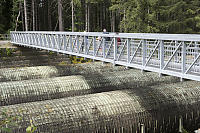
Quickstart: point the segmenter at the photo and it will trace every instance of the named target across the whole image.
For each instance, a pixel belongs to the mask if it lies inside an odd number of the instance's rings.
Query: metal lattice
[[[167,84],[160,86],[145,87],[140,89],[121,90],[101,93],[67,98],[22,104],[18,104],[10,106],[2,106],[0,112],[7,109],[10,116],[18,116],[23,119],[16,121],[18,125],[15,127],[11,127],[15,133],[24,132],[26,128],[30,123],[30,119],[33,120],[33,124],[37,127],[37,132],[112,132],[136,132],[138,129],[138,124],[143,123],[147,132],[163,132],[168,133],[177,131],[179,119],[180,115],[183,119],[184,123],[184,127],[190,126],[196,123],[197,124],[199,120],[199,110],[200,93],[199,82],[187,81],[183,83],[171,84]]]
[[[165,83],[177,82],[178,78],[167,76],[161,78],[155,73],[148,73],[143,74],[138,70],[129,70],[125,71],[121,71],[112,73],[105,73],[93,75],[89,77],[79,76],[73,76],[59,77],[44,79],[28,80],[20,81],[6,82],[2,82],[0,88],[0,106],[5,105],[16,104],[43,100],[59,98],[86,94],[116,90],[128,88],[138,88],[153,85]]]
[[[17,81],[31,79],[48,78],[52,77],[59,76],[59,70],[54,66],[39,66],[35,67],[30,67],[14,68],[6,68],[0,69],[0,82],[11,81]]]

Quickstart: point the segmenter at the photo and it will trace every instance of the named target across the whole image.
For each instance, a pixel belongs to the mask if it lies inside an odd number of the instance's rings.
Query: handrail
[[[53,32],[41,31],[15,32],[11,32],[11,43],[22,46],[41,49],[58,52],[60,53],[78,56],[111,63],[139,69],[148,71],[157,72],[160,74],[165,74],[180,77],[182,81],[182,79],[190,79],[200,81],[200,61],[199,57],[200,51],[200,35],[194,34],[167,34],[145,33],[122,33],[116,34],[114,33],[104,34],[101,32]],[[118,38],[120,38],[121,42],[118,42]]]
[[[65,32],[53,31],[55,32],[47,31],[14,31],[9,32],[12,33],[18,33],[35,34],[39,33],[42,34],[52,34],[67,35],[71,35],[92,36],[109,37],[113,37],[130,38],[147,39],[167,40],[190,41],[200,41],[200,34],[172,34],[154,33],[120,33],[116,35],[115,33],[104,34],[101,32]]]

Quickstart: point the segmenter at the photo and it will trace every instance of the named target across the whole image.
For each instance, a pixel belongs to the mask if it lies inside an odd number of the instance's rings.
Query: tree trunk
[[[71,1],[72,7],[72,32],[74,32],[74,1],[73,0]]]
[[[87,21],[88,19],[88,33],[90,30],[90,5],[88,3],[87,9],[88,7],[87,11],[88,15],[87,14],[88,18]]]
[[[85,3],[85,31],[88,31],[88,5],[89,4]]]
[[[32,0],[32,15],[33,19],[32,17],[33,21],[32,19],[33,27],[33,31],[35,31],[35,0]]]
[[[126,10],[124,8],[124,19],[123,17],[124,21],[124,32],[127,32],[126,27]]]
[[[18,24],[21,12],[21,2],[19,2],[19,10],[17,18],[16,18],[15,31],[17,31]]]
[[[35,29],[38,30],[39,30],[38,27],[38,6],[36,6],[35,11]],[[37,1],[36,0],[36,5],[38,5]]]
[[[17,31],[17,28],[20,15],[20,9],[16,20],[15,31]]]
[[[24,21],[24,13],[21,3],[20,5],[21,17],[22,24],[22,28],[23,32],[25,30],[24,26],[25,28]]]
[[[24,0],[24,9],[25,21],[25,31],[28,31],[28,25],[27,12],[26,0]]]
[[[102,8],[103,10],[103,5],[101,3],[101,5],[100,8],[101,6],[100,13],[100,21],[101,31],[103,28],[103,12]]]
[[[97,8],[97,12],[96,19],[97,25],[96,26],[98,29],[99,31],[100,25],[100,15],[99,6],[100,6],[98,2]]]
[[[112,23],[111,21],[112,25],[112,32],[115,32],[115,11],[112,11]]]
[[[110,27],[112,33],[113,31],[113,16],[112,11],[109,11],[110,15]]]
[[[48,0],[48,28],[50,32],[52,30],[52,26],[51,13],[51,9],[50,4],[51,6],[51,0]]]
[[[61,0],[58,0],[58,10],[59,24],[59,31],[64,31],[63,24],[62,11],[62,5]]]

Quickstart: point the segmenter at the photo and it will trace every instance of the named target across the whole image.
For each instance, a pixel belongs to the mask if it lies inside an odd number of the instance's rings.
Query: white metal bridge
[[[65,54],[73,55],[111,63],[139,69],[148,71],[157,72],[161,74],[176,76],[182,79],[188,79],[200,81],[200,35],[194,34],[159,34],[137,33],[121,33],[117,34],[113,33],[105,34],[97,32],[11,32],[11,43],[22,46],[47,50],[49,51],[53,51]]]

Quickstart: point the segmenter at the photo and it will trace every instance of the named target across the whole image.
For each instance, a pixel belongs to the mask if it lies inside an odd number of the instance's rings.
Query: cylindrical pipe
[[[108,91],[119,89],[128,88],[135,88],[147,86],[164,83],[177,82],[179,78],[168,76],[160,78],[157,73],[152,73],[148,72],[143,74],[138,70],[126,70],[128,71],[123,71],[111,73],[104,74],[90,75],[91,77],[76,76],[56,77],[57,78],[41,79],[29,80],[9,82],[2,82],[0,86],[0,106],[5,105],[15,104],[27,102],[37,101],[51,99],[66,97],[71,96],[87,94],[99,92]]]
[[[59,76],[59,70],[54,66],[39,66],[35,67],[29,67],[13,68],[4,68],[0,69],[0,82],[13,81],[17,81],[31,79],[48,78],[52,77]]]
[[[123,71],[124,69],[124,67],[116,67],[114,68],[110,65],[102,65],[99,63],[89,63],[85,64],[69,64],[65,66],[44,66],[28,67],[10,68],[4,68],[0,69],[0,82],[13,81],[17,81],[31,79],[47,78],[59,76],[79,75],[83,75],[94,74],[112,71],[114,72],[117,71]]]
[[[37,128],[38,132],[99,132],[111,132],[115,130],[117,132],[118,129],[123,129],[124,132],[135,132],[134,129],[138,123],[143,123],[148,132],[166,132],[170,133],[174,128],[178,132],[178,116],[182,116],[186,121],[186,113],[188,120],[192,118],[194,119],[186,123],[188,125],[198,117],[195,115],[194,111],[198,112],[200,108],[200,83],[198,82],[189,81],[187,82],[172,84],[167,84],[160,86],[156,86],[143,88],[113,91],[109,92],[99,93],[81,96],[66,98],[36,102],[6,106],[1,106],[1,112],[7,110],[10,117],[15,116],[22,118],[21,120],[13,121],[17,123],[16,127],[12,126],[10,127],[15,133],[20,132],[25,132],[26,127],[30,124],[30,119]],[[0,116],[1,121],[4,116]],[[194,113],[190,115],[192,111]]]

